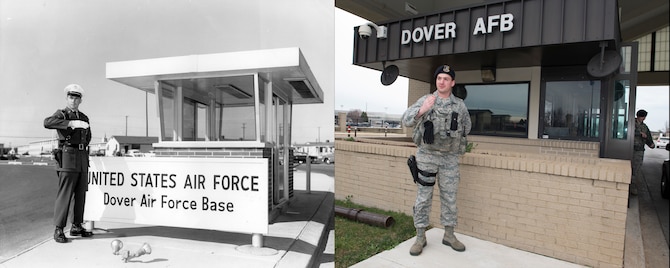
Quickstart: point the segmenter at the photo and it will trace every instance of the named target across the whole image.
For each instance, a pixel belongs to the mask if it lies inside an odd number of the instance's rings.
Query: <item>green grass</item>
[[[335,216],[335,267],[348,267],[383,251],[388,250],[393,248],[402,242],[415,236],[415,230],[412,217],[403,213],[386,211],[374,208],[370,208],[355,204],[349,201],[335,200],[335,205],[343,207],[361,209],[369,212],[376,213],[393,217],[395,222],[391,227],[387,228],[378,227],[353,221],[339,216]]]

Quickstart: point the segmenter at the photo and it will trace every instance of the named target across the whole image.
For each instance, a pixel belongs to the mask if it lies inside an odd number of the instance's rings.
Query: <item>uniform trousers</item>
[[[87,172],[75,172],[59,171],[59,187],[55,203],[54,216],[54,223],[56,227],[62,228],[66,226],[70,205],[72,200],[74,201],[73,208],[73,222],[78,224],[83,222],[83,217],[85,202],[85,196],[87,188]]]
[[[631,161],[632,169],[632,174],[630,187],[637,187],[637,184],[640,180],[640,176],[642,176],[641,168],[643,163],[644,155],[644,151],[634,151],[633,153],[633,157]]]
[[[440,200],[441,206],[440,221],[443,226],[450,226],[455,227],[457,223],[457,217],[456,196],[460,179],[459,168],[459,155],[455,153],[442,152],[438,151],[419,149],[416,155],[417,163],[417,167],[421,170],[432,173],[437,173],[437,177],[427,177],[419,174],[419,177],[426,182],[432,183],[437,181],[436,185],[439,187]],[[431,209],[434,186],[424,186],[417,183],[418,188],[417,195],[413,211],[414,224],[415,228],[425,228],[429,226],[429,217]]]

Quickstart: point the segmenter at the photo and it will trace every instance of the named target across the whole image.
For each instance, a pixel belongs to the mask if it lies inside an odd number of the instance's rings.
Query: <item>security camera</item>
[[[360,37],[363,39],[367,39],[372,33],[372,30],[370,26],[368,25],[361,25],[359,28],[358,32]]]
[[[369,23],[359,26],[358,34],[362,39],[366,39],[370,36],[372,35],[372,28],[376,28],[375,29],[377,33],[377,38],[383,39],[387,38],[387,28],[384,26],[377,26],[376,24],[369,22]]]

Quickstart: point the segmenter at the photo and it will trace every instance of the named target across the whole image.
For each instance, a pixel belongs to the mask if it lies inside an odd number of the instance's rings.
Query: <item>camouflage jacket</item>
[[[414,127],[413,135],[413,139],[419,148],[444,152],[463,154],[467,145],[467,136],[471,129],[471,119],[467,108],[463,100],[452,94],[449,98],[439,98],[436,91],[432,94],[437,97],[435,103],[431,109],[419,118],[415,118],[424,101],[429,95],[426,95],[420,98],[405,111],[402,117],[402,122],[405,127]],[[424,122],[432,120],[434,141],[431,145],[423,142],[424,128]],[[456,129],[452,131],[452,117],[457,123]]]

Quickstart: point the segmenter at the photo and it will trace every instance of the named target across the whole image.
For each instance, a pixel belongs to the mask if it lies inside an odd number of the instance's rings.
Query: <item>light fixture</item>
[[[417,15],[418,13],[416,7],[411,4],[407,2],[405,2],[405,12],[406,12],[411,15]]]
[[[483,82],[495,82],[496,78],[495,79],[496,72],[495,67],[482,67],[481,70],[481,77]]]
[[[300,96],[302,98],[315,98],[315,96],[312,91],[312,87],[308,80],[304,78],[285,78],[284,80],[291,85]]]
[[[231,84],[224,84],[222,85],[215,85],[214,88],[218,89],[230,95],[239,99],[251,98],[252,96],[248,93],[235,86]]]

